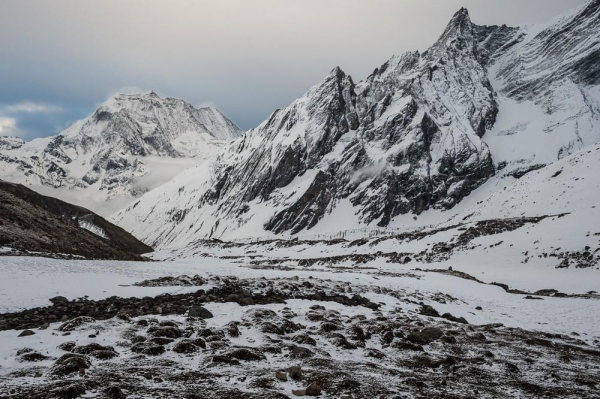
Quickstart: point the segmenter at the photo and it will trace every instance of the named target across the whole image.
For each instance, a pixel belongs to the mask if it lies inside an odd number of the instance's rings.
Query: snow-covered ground
[[[546,297],[541,300],[526,300],[524,295],[509,294],[499,287],[432,272],[414,271],[415,268],[441,269],[453,265],[454,270],[466,272],[484,281],[491,280],[531,292],[541,289],[554,289],[568,293],[600,292],[600,272],[596,269],[554,269],[542,265],[520,264],[494,271],[495,264],[485,261],[484,253],[476,260],[466,257],[453,261],[427,265],[414,262],[404,265],[392,264],[380,259],[361,265],[346,268],[344,264],[328,267],[295,268],[287,271],[285,267],[262,269],[249,267],[250,258],[220,259],[216,255],[207,257],[194,257],[172,261],[134,262],[62,260],[28,257],[0,257],[0,313],[12,312],[28,308],[51,305],[47,299],[60,295],[72,299],[87,297],[93,300],[103,299],[114,295],[124,297],[194,292],[198,287],[142,287],[132,286],[135,282],[166,276],[190,275],[211,276],[235,276],[242,278],[314,277],[315,279],[364,284],[372,288],[374,292],[364,295],[375,302],[385,302],[390,309],[399,304],[391,297],[374,293],[381,287],[416,295],[427,301],[441,293],[455,297],[456,301],[443,304],[433,302],[440,311],[449,312],[458,317],[464,317],[474,324],[502,323],[508,326],[565,334],[576,332],[586,339],[600,339],[600,319],[589,315],[600,314],[600,299]],[[299,248],[290,248],[287,252],[291,256]],[[302,256],[310,257],[308,251],[301,251]],[[482,311],[474,310],[481,305]],[[330,255],[321,251],[321,256]],[[503,273],[507,278],[499,278]]]

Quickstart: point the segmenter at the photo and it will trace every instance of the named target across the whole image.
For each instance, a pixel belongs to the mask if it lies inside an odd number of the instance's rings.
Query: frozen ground
[[[583,297],[555,297],[509,293],[501,287],[444,273],[449,260],[392,262],[381,256],[368,261],[360,258],[363,247],[344,243],[283,244],[279,243],[243,245],[205,242],[195,248],[202,253],[177,259],[152,262],[125,262],[66,260],[29,257],[0,257],[0,397],[30,398],[89,397],[284,398],[303,393],[313,383],[320,385],[323,397],[488,397],[594,397],[596,382],[593,377],[600,369],[600,302],[594,294]],[[545,288],[585,287],[598,289],[597,269],[563,269],[572,274],[546,273]],[[165,276],[200,276],[201,286],[158,286]],[[543,265],[524,264],[532,278],[524,278],[518,289],[532,291],[538,288],[533,277],[545,275]],[[194,306],[201,303],[213,316],[189,317]],[[164,250],[154,256],[165,260],[178,254]],[[49,299],[58,295],[71,301],[51,305]],[[482,263],[479,267],[491,275],[494,263]],[[350,255],[340,261],[326,256],[343,253]],[[286,372],[286,382],[275,377],[275,371]],[[143,280],[151,280],[148,286],[132,286]],[[34,334],[19,336],[26,327]],[[295,374],[295,365],[302,369],[300,377]],[[448,241],[449,232],[437,233]],[[436,241],[435,235],[414,242],[425,240]],[[82,323],[61,322],[75,318]],[[298,262],[299,255],[310,263]]]

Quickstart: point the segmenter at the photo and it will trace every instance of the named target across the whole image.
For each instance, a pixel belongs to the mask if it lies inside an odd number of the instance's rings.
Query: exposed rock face
[[[117,196],[137,197],[145,191],[145,187],[135,184],[137,179],[151,172],[146,157],[173,158],[191,157],[208,158],[229,140],[239,137],[243,132],[214,107],[195,108],[183,100],[160,97],[153,92],[147,94],[133,95],[120,94],[104,103],[89,117],[74,124],[56,136],[37,140],[27,143],[15,138],[0,138],[0,171],[6,179],[24,183],[79,190],[91,188],[99,191],[98,195],[111,199]]]
[[[139,254],[151,252],[152,248],[144,244],[123,229],[112,224],[101,217],[84,208],[69,204],[58,199],[41,195],[21,185],[0,181],[0,247],[7,247],[22,253],[34,252],[41,255],[66,256],[76,255],[87,258],[137,260],[143,259]],[[63,297],[54,297],[51,302],[58,304],[69,301]]]
[[[185,244],[199,238],[259,235],[265,232],[295,234],[312,228],[341,206],[353,226],[387,226],[398,216],[452,208],[501,169],[503,175],[512,176],[535,165],[549,164],[581,147],[600,140],[600,93],[595,79],[600,72],[600,63],[574,61],[591,59],[600,45],[598,0],[536,30],[503,26],[479,26],[472,22],[466,9],[457,12],[435,44],[424,53],[410,52],[390,59],[359,84],[336,67],[324,80],[286,108],[274,112],[267,120],[235,142],[211,166],[210,171],[197,172],[210,177],[191,185],[173,181],[163,192],[143,198],[137,209],[129,208],[116,215],[115,220],[128,228],[153,222],[165,215],[183,215],[175,220],[158,222],[147,241],[157,245]],[[153,203],[176,197],[165,209],[154,208]],[[552,132],[552,139],[539,137],[549,144],[541,150],[536,138]],[[514,126],[508,121],[512,118],[523,121]],[[531,106],[543,116],[530,111]]]

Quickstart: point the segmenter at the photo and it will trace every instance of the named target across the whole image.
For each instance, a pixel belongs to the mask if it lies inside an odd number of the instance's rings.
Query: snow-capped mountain
[[[0,138],[0,173],[5,179],[26,184],[67,190],[44,190],[58,196],[66,197],[77,203],[83,203],[95,210],[99,209],[85,200],[93,197],[97,203],[103,205],[106,200],[120,200],[115,202],[122,205],[122,198],[131,200],[147,191],[158,180],[168,180],[184,167],[190,165],[189,158],[194,158],[194,163],[211,158],[229,141],[240,136],[242,132],[215,107],[195,108],[185,101],[168,97],[163,99],[153,92],[142,94],[129,95],[119,94],[104,103],[89,117],[79,121],[55,136],[26,142],[13,138]]]
[[[391,58],[359,84],[337,67],[323,81],[285,109],[275,111],[266,121],[234,142],[210,167],[190,170],[114,216],[116,222],[152,245],[178,245],[203,237],[243,237],[285,232],[294,234],[303,231],[329,231],[362,226],[395,226],[408,215],[421,218],[423,214],[450,209],[495,175],[514,180],[600,140],[600,62],[600,0],[595,0],[544,25],[531,27],[481,26],[472,23],[466,8],[456,13],[437,42],[426,53],[411,52]]]

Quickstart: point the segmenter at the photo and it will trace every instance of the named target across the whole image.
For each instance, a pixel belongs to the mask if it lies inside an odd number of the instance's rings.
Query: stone
[[[297,390],[292,390],[292,394],[296,396],[303,397],[301,396],[306,396],[306,390],[304,389],[295,389]]]
[[[110,399],[124,399],[127,397],[126,396],[123,392],[120,387],[116,386],[110,386],[103,391],[107,398]]]
[[[306,389],[306,395],[309,396],[317,396],[321,395],[322,391],[322,389],[316,382],[312,382]]]
[[[298,380],[302,378],[302,371],[300,366],[290,366],[287,371],[291,379],[292,378],[294,380]]]
[[[55,296],[57,297],[50,298],[49,301],[55,306],[57,306],[63,304],[70,302],[69,301],[66,297],[62,296]]]
[[[214,317],[212,313],[208,310],[202,306],[196,305],[194,305],[189,309],[188,314],[191,317],[197,317],[205,319],[212,318]]]
[[[91,364],[87,357],[83,355],[78,354],[68,353],[69,354],[62,355],[55,363],[52,368],[52,374],[56,375],[61,376],[72,374],[89,368]]]
[[[282,381],[286,381],[288,380],[287,375],[287,373],[283,371],[276,371],[275,375],[277,379],[281,380]]]
[[[27,329],[28,330],[24,330],[17,336],[22,337],[28,336],[35,335],[35,332],[31,330]]]
[[[184,354],[197,353],[200,349],[200,348],[191,342],[186,340],[183,340],[174,345],[173,349],[172,350],[177,353]]]
[[[59,327],[59,330],[64,332],[68,332],[72,331],[81,326],[84,324],[91,323],[95,322],[95,319],[91,317],[85,316],[80,316],[65,322]],[[63,320],[65,317],[67,316],[63,316]]]
[[[312,357],[314,354],[312,351],[306,348],[298,346],[296,346],[290,350],[290,357],[293,358],[300,359]]]

